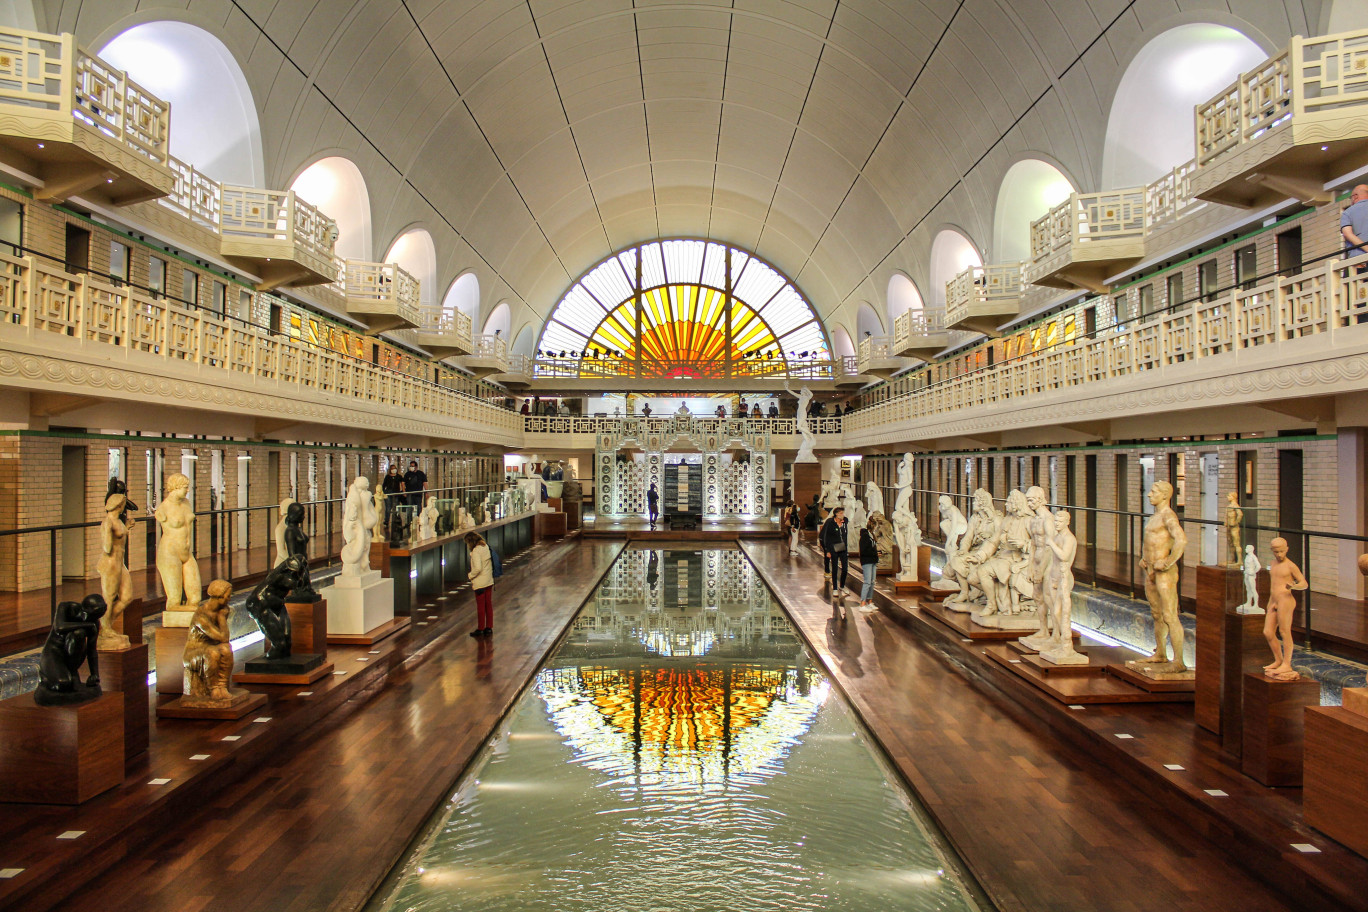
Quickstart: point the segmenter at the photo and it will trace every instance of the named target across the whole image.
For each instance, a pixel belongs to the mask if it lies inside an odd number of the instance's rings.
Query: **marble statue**
[[[285,527],[282,537],[285,548],[285,558],[295,557],[299,559],[300,570],[300,584],[291,594],[290,601],[314,601],[319,597],[311,584],[308,560],[308,548],[309,536],[303,529],[305,510],[303,504],[291,501],[285,513]]]
[[[373,532],[379,522],[380,515],[371,496],[369,480],[363,476],[358,476],[349,487],[343,510],[343,534],[344,544],[340,553],[341,566],[340,577],[361,577],[370,571],[370,549]]]
[[[419,514],[419,532],[418,539],[422,542],[436,537],[435,528],[438,512],[434,501],[430,499]]]
[[[297,502],[291,497],[285,497],[279,505],[279,518],[273,530],[273,538],[275,549],[275,554],[272,566],[276,566],[288,557],[291,552],[285,540],[286,520],[290,506]]]
[[[984,592],[983,565],[993,555],[997,548],[1002,516],[994,509],[992,495],[984,489],[977,489],[973,496],[973,509],[953,562],[946,565],[953,571],[953,578],[959,582],[959,591],[947,597],[943,604],[947,608],[967,612],[973,610],[975,598],[974,591]]]
[[[80,602],[67,601],[57,604],[52,627],[39,656],[39,683],[34,693],[34,701],[41,706],[72,705],[98,698],[101,694],[98,666],[97,641],[100,621],[107,608],[102,595],[92,594]],[[87,665],[89,674],[83,684],[79,675],[81,664]]]
[[[1076,557],[1078,541],[1070,527],[1070,514],[1064,510],[1057,510],[1053,516],[1053,534],[1048,543],[1054,559],[1050,565],[1046,584],[1047,602],[1043,610],[1052,615],[1053,640],[1038,652],[1041,657],[1052,664],[1061,665],[1088,664],[1089,657],[1075,650],[1071,621],[1072,593],[1074,584],[1073,563]]]
[[[1236,609],[1239,614],[1263,614],[1264,610],[1257,605],[1257,574],[1262,568],[1262,564],[1256,554],[1254,545],[1246,545],[1243,566],[1243,575],[1246,597],[1245,602]]]
[[[191,481],[184,474],[174,473],[165,480],[166,495],[154,513],[159,529],[156,557],[156,564],[166,598],[165,610],[192,610],[199,605],[201,597],[200,571],[192,549],[195,513],[187,498]]]
[[[914,581],[918,579],[918,560],[919,550],[922,543],[922,534],[915,515],[904,509],[894,513],[893,527],[900,558],[900,569],[896,579],[903,581]]]
[[[518,479],[517,485],[523,491],[525,504],[527,509],[535,509],[541,501],[542,481],[539,476],[529,476]]]
[[[885,506],[882,492],[878,485],[871,481],[866,483],[865,502],[866,510],[868,517],[877,513],[881,514],[885,512]]]
[[[506,518],[513,515],[513,505],[515,488],[504,488],[499,494],[501,515]]]
[[[942,591],[955,590],[959,588],[952,565],[959,549],[960,540],[967,530],[967,520],[948,495],[940,495],[938,502],[940,521],[939,526],[945,545],[945,562],[940,577],[929,585],[932,589]]]
[[[230,705],[234,700],[234,695],[229,686],[233,665],[233,654],[229,629],[231,585],[227,580],[219,579],[210,582],[207,588],[207,599],[197,608],[190,625],[183,657],[185,691],[192,705],[208,707]]]
[[[458,507],[458,522],[456,531],[461,532],[467,531],[475,528],[475,522],[465,507]]]
[[[874,513],[871,518],[875,519],[876,525],[874,534],[875,542],[880,554],[880,566],[884,566],[886,561],[890,567],[896,543],[896,539],[893,527],[888,518],[881,513]]]
[[[130,648],[130,638],[122,632],[124,611],[133,599],[132,579],[126,565],[127,539],[137,520],[127,514],[128,499],[124,493],[113,493],[108,496],[105,503],[106,515],[100,526],[101,556],[97,564],[97,572],[100,578],[102,595],[107,605],[107,612],[101,617],[97,648],[105,650],[120,650]]]
[[[1179,566],[1187,541],[1182,525],[1170,505],[1173,489],[1169,483],[1160,481],[1153,485],[1148,495],[1149,502],[1156,508],[1144,526],[1140,567],[1145,573],[1145,591],[1154,622],[1155,652],[1150,658],[1128,661],[1126,665],[1150,676],[1189,674],[1183,654],[1184,632],[1178,613],[1179,594],[1178,589]],[[1170,643],[1174,652],[1170,659],[1167,649]]]
[[[898,466],[896,484],[897,493],[895,498],[894,515],[903,510],[911,513],[911,491],[913,483],[914,461],[911,453],[905,453]]]
[[[1020,490],[1013,490],[1008,495],[995,549],[981,564],[979,583],[985,597],[985,604],[982,610],[974,615],[976,619],[998,615],[1019,615],[1037,607],[1038,603],[1023,607],[1021,600],[1023,595],[1030,597],[1033,593],[1030,571],[1032,538],[1031,527],[1032,514],[1026,497]]]
[[[1233,491],[1228,493],[1224,522],[1225,533],[1227,542],[1227,565],[1233,567],[1241,565],[1241,543],[1242,535],[1243,511],[1239,506],[1237,493]]]
[[[798,453],[794,460],[795,464],[800,463],[814,463],[818,461],[814,453],[816,439],[811,424],[809,409],[813,396],[812,392],[808,387],[804,386],[797,395],[797,408],[795,418],[795,425],[802,439]],[[786,380],[784,389],[790,395],[794,395]]]
[[[291,622],[286,606],[286,600],[293,589],[299,585],[303,566],[300,557],[292,555],[270,572],[246,599],[245,608],[257,624],[267,641],[264,658],[269,661],[288,659],[292,654],[292,641]]]
[[[864,528],[868,519],[863,503],[855,497],[851,489],[847,488],[841,503],[845,510],[846,515],[851,528],[856,530]]]
[[[1051,546],[1056,534],[1056,518],[1046,506],[1046,494],[1040,486],[1032,486],[1026,491],[1025,498],[1030,515],[1028,526],[1030,537],[1030,567],[1031,597],[1039,609],[1039,628],[1033,637],[1046,642],[1058,636],[1052,629],[1056,617],[1052,609],[1053,598],[1047,593],[1047,582],[1054,574],[1055,553]],[[1044,643],[1031,646],[1039,650]]]
[[[1292,667],[1293,643],[1291,631],[1297,605],[1294,592],[1308,589],[1308,583],[1298,566],[1287,557],[1289,546],[1285,539],[1278,537],[1269,542],[1274,558],[1269,567],[1269,595],[1263,632],[1273,654],[1273,662],[1262,669],[1268,677],[1282,681],[1297,681],[1300,676]]]
[[[834,509],[840,502],[840,466],[839,461],[833,460],[828,472],[827,478],[823,480],[821,490],[821,505],[828,510]]]

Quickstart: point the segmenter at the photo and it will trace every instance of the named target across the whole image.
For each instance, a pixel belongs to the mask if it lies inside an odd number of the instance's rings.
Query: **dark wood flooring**
[[[423,600],[409,629],[373,647],[329,647],[329,658],[344,675],[329,676],[305,687],[250,687],[271,696],[268,707],[237,722],[154,721],[152,750],[128,772],[124,785],[77,808],[0,805],[0,868],[25,868],[18,877],[0,881],[0,909],[46,909],[72,885],[61,877],[113,861],[110,870],[66,901],[65,908],[95,912],[354,910],[366,902],[419,828],[445,798],[624,545],[570,541],[538,545],[508,571],[495,590],[495,634],[487,641],[466,636],[475,619],[471,590]],[[66,831],[83,831],[77,839],[57,839]]]
[[[1301,908],[1365,908],[1368,863],[1300,823],[1300,790],[1267,789],[1240,773],[1221,753],[1216,739],[1196,729],[1190,704],[1091,706],[1076,711],[1055,701],[982,656],[985,644],[963,640],[935,621],[904,627],[888,594],[879,595],[885,609],[868,618],[835,622],[832,603],[822,584],[820,556],[805,547],[793,558],[781,544],[743,543],[741,547],[752,559],[870,729],[994,902],[1003,910],[1283,910],[1300,906],[1256,876],[1286,876],[1292,893],[1303,890]],[[1194,812],[1184,804],[1226,801],[1227,816]],[[1313,843],[1322,853],[1302,856],[1290,844]],[[1160,776],[1179,781],[1174,795],[1159,787]],[[1210,797],[1204,789],[1224,790],[1229,797]],[[1256,845],[1250,835],[1260,827],[1266,834]],[[1237,863],[1234,852],[1248,856],[1249,864]],[[856,615],[857,595],[845,601]],[[1326,905],[1326,884],[1337,901]]]

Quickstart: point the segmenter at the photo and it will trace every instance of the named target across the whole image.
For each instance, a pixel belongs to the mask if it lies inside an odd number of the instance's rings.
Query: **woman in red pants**
[[[469,557],[469,579],[476,595],[477,615],[477,627],[469,634],[473,637],[488,637],[492,635],[492,609],[493,567],[489,547],[482,537],[473,531],[465,535],[465,541]]]

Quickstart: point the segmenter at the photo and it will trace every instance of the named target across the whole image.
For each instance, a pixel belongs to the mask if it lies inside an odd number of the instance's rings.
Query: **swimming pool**
[[[744,555],[736,550],[628,550],[623,552],[535,679],[371,909],[398,910],[973,910],[980,909],[950,850],[887,767],[840,694],[831,686]]]

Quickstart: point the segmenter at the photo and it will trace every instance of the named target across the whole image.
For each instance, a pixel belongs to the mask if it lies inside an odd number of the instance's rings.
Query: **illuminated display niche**
[[[560,300],[548,320],[537,346],[540,357],[578,360],[582,376],[620,375],[653,378],[721,378],[727,363],[748,365],[753,373],[781,370],[790,360],[824,360],[830,351],[826,333],[808,301],[789,280],[756,256],[733,246],[696,240],[670,240],[645,243],[610,256],[588,271]]]

